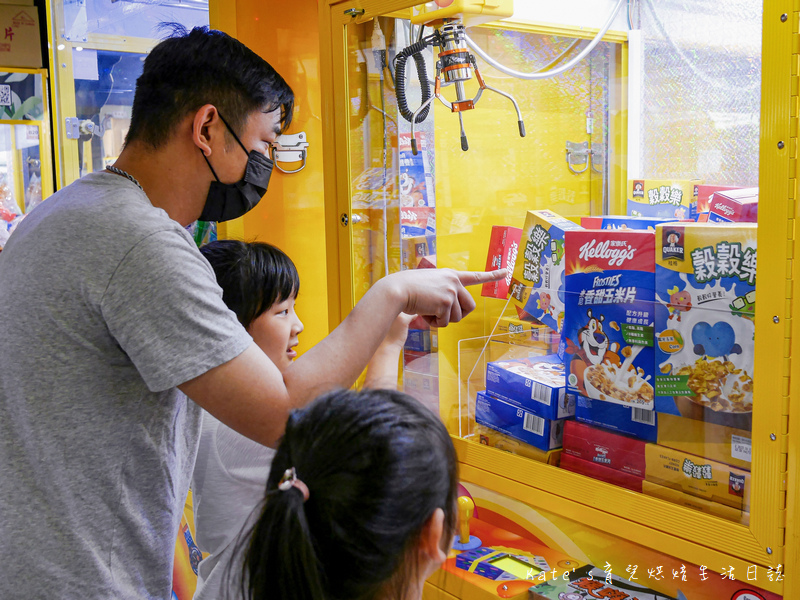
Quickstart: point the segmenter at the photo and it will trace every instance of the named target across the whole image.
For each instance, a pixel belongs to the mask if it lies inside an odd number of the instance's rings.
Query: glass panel
[[[41,163],[40,150],[40,133],[38,125],[16,125],[0,123],[0,251],[11,233],[23,216],[42,201]]]
[[[627,27],[628,45],[603,41],[588,49],[591,41],[567,35],[605,22],[608,14],[597,14],[598,24],[571,22],[569,13],[555,27],[468,27],[476,63],[486,87],[479,95],[479,79],[461,45],[446,37],[458,24],[446,21],[439,31],[388,18],[347,26],[354,300],[383,275],[400,269],[433,266],[475,270],[508,264],[513,273],[509,281],[474,291],[480,308],[457,325],[431,332],[418,320],[409,331],[404,370],[404,389],[436,407],[452,433],[739,523],[749,523],[751,429],[752,425],[761,30],[761,3],[738,0],[723,15],[712,2],[644,1],[618,16],[615,27]],[[442,101],[434,99],[428,116],[411,130],[410,116],[422,103],[419,70],[432,88],[438,76]],[[585,52],[585,58],[554,76],[520,79],[508,69],[529,73],[558,69]],[[407,47],[440,35],[416,57]],[[518,105],[527,134],[520,138],[512,96]]]
[[[136,81],[142,72],[145,55],[141,54],[84,49],[80,51],[73,49],[77,117],[81,122],[81,136],[78,142],[81,176],[88,172],[103,170],[107,164],[113,163],[121,151],[129,125]]]
[[[86,41],[88,35],[109,35],[159,39],[164,36],[160,29],[161,23],[180,23],[190,29],[195,26],[208,25],[208,0],[118,0],[110,3],[106,0],[64,0],[62,4],[64,28],[61,33],[66,40],[75,42]]]

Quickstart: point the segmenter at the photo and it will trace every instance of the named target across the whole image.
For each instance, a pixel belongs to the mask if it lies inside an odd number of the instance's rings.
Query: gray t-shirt
[[[212,270],[186,231],[162,210],[154,208],[135,184],[119,176],[104,172],[87,175],[45,201],[23,220],[0,255],[0,595],[5,600],[38,598],[93,599],[169,598],[175,540],[197,450],[201,410],[175,387],[237,356],[253,341],[224,304]]]

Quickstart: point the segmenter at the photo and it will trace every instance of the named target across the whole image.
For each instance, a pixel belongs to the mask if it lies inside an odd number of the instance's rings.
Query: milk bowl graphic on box
[[[751,426],[753,391],[755,280],[757,255],[755,224],[664,224],[656,229],[656,410],[748,430]]]
[[[653,339],[654,262],[654,233],[642,231],[568,231],[565,236],[566,258],[566,307],[563,336],[560,352],[567,367],[568,390],[588,398],[649,410],[654,408],[653,373],[654,360]]]

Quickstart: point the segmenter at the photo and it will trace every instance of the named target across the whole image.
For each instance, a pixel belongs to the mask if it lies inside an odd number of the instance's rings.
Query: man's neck
[[[197,178],[197,160],[181,160],[191,148],[178,148],[174,141],[156,149],[139,142],[133,141],[125,147],[114,166],[128,173],[138,181],[152,204],[166,211],[171,218],[184,226],[196,220],[202,210],[205,196],[208,188],[208,183],[204,178]]]

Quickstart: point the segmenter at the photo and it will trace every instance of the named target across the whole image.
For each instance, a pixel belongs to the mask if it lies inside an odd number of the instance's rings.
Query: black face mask
[[[273,167],[273,161],[259,152],[254,150],[248,152],[245,147],[219,112],[221,119],[242,149],[249,155],[243,179],[233,184],[222,184],[204,153],[203,155],[216,180],[211,182],[206,201],[202,213],[198,219],[204,221],[223,222],[241,217],[257,205],[266,192]]]

